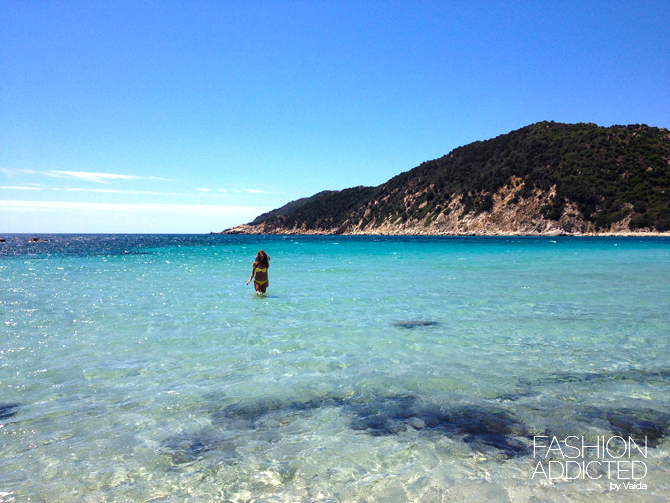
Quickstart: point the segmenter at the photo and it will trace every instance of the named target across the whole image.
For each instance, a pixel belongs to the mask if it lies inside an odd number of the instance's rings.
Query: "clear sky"
[[[487,139],[538,121],[589,122],[604,125],[639,123],[670,128],[670,0],[653,1],[325,1],[28,1],[0,0],[0,233],[97,232],[206,233],[249,221],[262,212],[325,189],[381,184],[391,177],[470,142]]]

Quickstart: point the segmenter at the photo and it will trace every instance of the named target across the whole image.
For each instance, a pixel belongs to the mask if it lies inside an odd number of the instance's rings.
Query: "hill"
[[[638,125],[600,127],[594,124],[570,124],[540,122],[486,141],[479,141],[457,148],[441,158],[426,162],[376,187],[356,187],[338,191],[325,191],[260,216],[249,224],[223,231],[241,233],[407,234],[582,234],[665,233],[670,231],[670,134],[667,129]]]
[[[332,191],[322,191],[313,196],[298,199],[290,202],[279,208],[266,213],[263,213],[250,223],[250,225],[257,225],[276,216],[285,216],[290,214],[306,204],[307,204],[321,197],[322,196],[334,192]]]

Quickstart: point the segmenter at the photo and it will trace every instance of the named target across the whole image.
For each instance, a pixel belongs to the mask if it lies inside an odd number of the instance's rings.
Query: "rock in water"
[[[439,324],[435,321],[425,320],[402,320],[394,323],[394,325],[398,327],[410,329],[418,327],[431,326]]]

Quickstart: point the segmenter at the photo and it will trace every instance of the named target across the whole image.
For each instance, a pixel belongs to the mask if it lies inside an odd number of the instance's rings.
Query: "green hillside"
[[[423,222],[427,224],[442,212],[449,212],[448,204],[456,197],[462,196],[463,215],[490,211],[493,206],[493,195],[507,185],[511,186],[515,177],[523,181],[523,187],[509,204],[514,204],[538,191],[548,192],[555,186],[555,196],[539,210],[546,219],[559,220],[567,203],[574,203],[585,220],[592,223],[597,231],[630,216],[629,229],[651,228],[661,232],[670,230],[670,134],[668,130],[642,125],[602,127],[592,124],[568,124],[540,122],[489,140],[476,142],[456,149],[441,158],[423,163],[377,187],[358,187],[337,191],[320,193],[287,212],[277,210],[257,219],[254,224],[263,223],[268,231],[284,228],[301,228],[314,231],[331,231],[345,225],[378,226],[385,222]]]
[[[322,196],[334,191],[322,191],[312,196],[298,199],[290,202],[281,207],[262,214],[255,219],[250,225],[255,225],[261,223],[276,216],[287,215],[291,214],[299,208],[317,199]]]

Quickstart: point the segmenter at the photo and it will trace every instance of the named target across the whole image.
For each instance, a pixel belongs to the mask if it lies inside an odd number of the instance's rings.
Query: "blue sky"
[[[670,1],[507,1],[375,2],[277,1],[161,2],[141,1],[32,2],[0,1],[0,232],[146,232],[205,233],[247,222],[262,212],[322,190],[383,183],[391,177],[470,142],[487,139],[538,121],[593,122],[602,125],[641,123],[661,127],[670,127]]]

